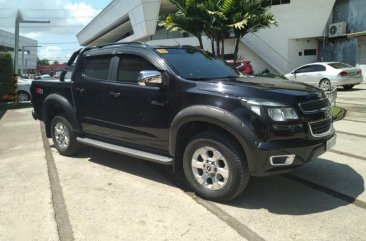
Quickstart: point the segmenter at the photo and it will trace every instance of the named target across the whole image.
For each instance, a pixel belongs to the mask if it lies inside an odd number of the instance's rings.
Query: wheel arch
[[[72,127],[74,132],[80,132],[80,127],[77,120],[76,113],[76,112],[72,104],[64,97],[60,95],[56,94],[49,94],[44,101],[42,109],[43,117],[43,121],[45,125],[46,133],[47,137],[51,137],[51,123],[53,118],[58,114],[63,113],[66,117],[70,123]]]
[[[182,158],[180,155],[182,152],[181,148],[185,146],[187,141],[195,135],[203,131],[210,129],[221,131],[232,137],[240,146],[246,158],[250,170],[254,169],[255,151],[256,138],[253,135],[251,130],[238,118],[229,112],[220,108],[212,106],[205,106],[202,105],[198,106],[193,106],[185,108],[177,114],[173,120],[169,130],[169,151],[170,155],[175,156],[174,160],[175,170]],[[192,129],[193,124],[197,126],[197,128]]]

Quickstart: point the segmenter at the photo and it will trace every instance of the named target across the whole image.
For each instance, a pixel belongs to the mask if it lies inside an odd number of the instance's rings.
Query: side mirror
[[[154,87],[160,87],[162,84],[162,74],[158,71],[152,70],[149,70],[145,71],[140,71],[140,72],[137,78],[138,84],[140,85]]]

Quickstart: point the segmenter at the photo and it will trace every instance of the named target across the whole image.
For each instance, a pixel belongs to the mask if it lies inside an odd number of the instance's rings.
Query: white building
[[[252,61],[254,71],[258,73],[266,69],[284,74],[301,65],[321,60],[320,49],[324,40],[328,39],[329,25],[333,23],[333,10],[336,0],[272,0],[273,5],[270,10],[278,22],[278,26],[262,30],[257,33],[246,35],[241,41],[239,49],[239,57]],[[158,45],[171,44],[186,44],[198,46],[197,39],[186,34],[168,32],[157,27],[157,20],[160,15],[175,11],[174,6],[167,0],[114,0],[77,35],[79,43],[85,46],[91,46],[120,41],[122,42],[139,40]],[[234,39],[228,39],[225,43],[225,54],[232,54],[234,50]],[[211,50],[210,40],[204,39],[204,48],[209,51]]]
[[[37,49],[38,41],[28,38],[21,36],[19,38],[18,70],[24,69],[28,69],[28,70],[37,68]],[[3,52],[7,52],[11,53],[13,60],[14,58],[15,35],[15,34],[1,30],[0,31],[0,51]],[[24,50],[24,66],[22,66],[23,62],[22,55],[22,50]]]

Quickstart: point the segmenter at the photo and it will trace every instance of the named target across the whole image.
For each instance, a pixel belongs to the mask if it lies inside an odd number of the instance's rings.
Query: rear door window
[[[83,74],[87,77],[92,79],[101,80],[108,80],[109,69],[110,67],[112,56],[104,55],[106,56],[97,56],[87,57],[85,61],[84,70]]]
[[[321,72],[326,71],[326,67],[322,65],[312,65],[312,72]]]

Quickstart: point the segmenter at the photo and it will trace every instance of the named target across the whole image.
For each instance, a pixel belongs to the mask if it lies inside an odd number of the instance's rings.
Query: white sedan
[[[352,89],[356,85],[362,83],[363,77],[361,69],[353,67],[347,64],[336,62],[318,62],[301,66],[290,73],[285,75],[286,78],[290,80],[300,81],[311,85],[319,87],[325,90],[329,90],[333,87],[343,86],[346,89]]]

